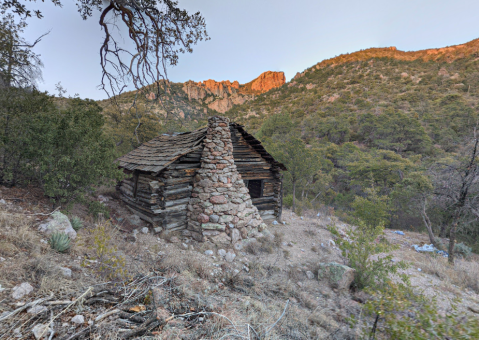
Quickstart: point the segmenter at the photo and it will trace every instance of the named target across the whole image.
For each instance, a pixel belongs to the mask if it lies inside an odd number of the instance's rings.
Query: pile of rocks
[[[234,163],[233,154],[233,148],[229,126],[229,118],[215,116],[209,118],[207,134],[204,141],[205,146],[202,153],[201,168],[195,177],[194,186],[188,208],[188,229],[197,240],[204,240],[205,236],[221,241],[227,240],[235,244],[239,241],[255,235],[266,227],[257,209],[252,203],[251,197]]]

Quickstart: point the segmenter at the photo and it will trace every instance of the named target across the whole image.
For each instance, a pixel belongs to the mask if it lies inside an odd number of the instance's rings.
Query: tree
[[[155,84],[157,98],[164,94],[168,85],[167,78],[167,67],[177,65],[179,53],[192,52],[192,48],[197,42],[208,38],[205,21],[199,12],[190,14],[185,10],[178,7],[178,2],[173,0],[111,0],[107,2],[100,0],[75,0],[79,13],[84,20],[92,16],[94,11],[100,12],[100,18],[99,23],[104,32],[104,38],[100,50],[100,63],[102,68],[101,87],[110,95],[116,95],[122,92],[130,81],[138,91],[149,84]],[[0,13],[4,14],[10,11],[25,18],[33,15],[42,19],[42,13],[38,10],[32,10],[19,0],[4,0],[0,5]],[[51,0],[56,5],[61,6],[61,0]],[[132,43],[134,47],[133,53],[126,46]],[[125,41],[123,37],[128,37],[129,41]]]
[[[12,14],[1,17],[0,26],[0,87],[27,87],[35,84],[37,79],[41,79],[42,74],[41,69],[43,65],[38,55],[33,52],[32,48],[36,46],[46,34],[42,35],[32,43],[26,42],[20,35],[26,26],[26,22],[22,20],[16,23]]]
[[[97,103],[90,100],[70,99],[63,102],[37,90],[27,91],[15,87],[0,92],[0,159],[2,163],[0,169],[0,184],[14,185],[20,181],[36,183],[43,191],[57,203],[69,202],[92,190],[93,186],[102,183],[105,179],[114,178],[118,175],[115,164],[114,143],[104,133],[104,118]]]
[[[316,154],[311,150],[307,148],[304,142],[293,134],[291,134],[275,141],[269,139],[265,141],[266,147],[277,160],[285,164],[288,170],[287,176],[290,176],[292,185],[293,197],[293,211],[296,209],[296,189],[299,182],[308,179],[320,170],[320,166],[321,164]]]
[[[462,147],[455,158],[439,162],[435,166],[431,171],[434,184],[434,195],[437,202],[449,213],[452,218],[452,225],[449,232],[449,262],[454,264],[454,248],[458,226],[467,224],[479,221],[479,212],[477,207],[479,200],[479,137],[475,129],[472,139]]]

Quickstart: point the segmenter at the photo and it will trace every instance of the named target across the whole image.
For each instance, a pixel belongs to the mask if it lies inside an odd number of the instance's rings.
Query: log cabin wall
[[[130,208],[135,213],[145,220],[166,230],[180,230],[186,228],[186,210],[190,198],[193,185],[193,179],[197,171],[200,167],[200,161],[202,149],[197,149],[195,151],[183,156],[163,170],[156,176],[142,172],[135,174],[130,178],[123,180],[119,188],[121,198]],[[135,197],[134,193],[136,176],[138,179],[138,183]]]
[[[282,208],[281,200],[282,196],[282,176],[280,167],[270,163],[264,159],[259,151],[254,148],[251,144],[260,143],[254,137],[246,133],[242,128],[235,124],[231,124],[230,128],[233,146],[233,155],[237,169],[245,183],[250,190],[250,195],[252,195],[252,202],[257,208],[263,220],[268,221],[281,218]],[[253,197],[252,188],[252,184],[256,184],[261,183],[260,197]]]

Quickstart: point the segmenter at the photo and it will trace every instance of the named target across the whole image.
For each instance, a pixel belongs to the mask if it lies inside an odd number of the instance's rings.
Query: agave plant
[[[75,216],[73,216],[70,220],[72,227],[75,231],[76,231],[80,230],[83,226],[83,222],[82,221],[79,217]]]
[[[66,252],[70,247],[70,240],[69,236],[63,233],[60,232],[56,232],[51,234],[49,241],[51,248],[61,253]]]

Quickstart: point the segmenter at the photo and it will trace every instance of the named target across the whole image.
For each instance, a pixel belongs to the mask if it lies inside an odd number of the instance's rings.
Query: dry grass
[[[437,255],[427,254],[422,254],[414,252],[408,252],[403,255],[405,259],[411,262],[416,266],[422,269],[423,272],[437,277],[445,283],[453,284],[460,287],[472,289],[477,293],[479,293],[479,262],[457,259],[454,266],[449,265],[446,258]]]

